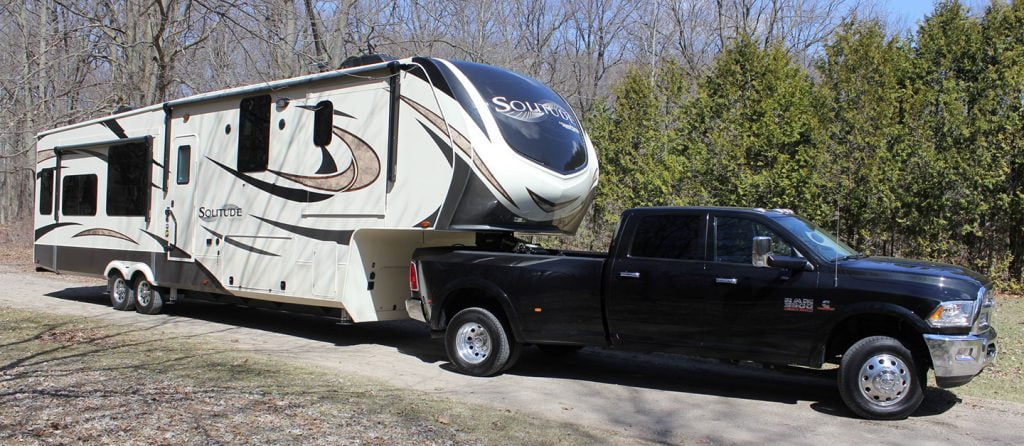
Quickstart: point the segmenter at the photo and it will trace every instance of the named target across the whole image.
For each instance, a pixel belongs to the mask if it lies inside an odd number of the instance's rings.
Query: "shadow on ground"
[[[793,404],[802,401],[812,401],[811,408],[818,412],[839,417],[856,417],[843,404],[835,387],[836,371],[792,368],[770,369],[752,365],[741,365],[669,354],[628,352],[590,347],[574,354],[558,357],[545,354],[532,347],[525,347],[517,365],[504,373],[514,375],[584,381],[622,386]],[[375,344],[394,348],[401,353],[452,371],[440,340],[430,339],[428,329],[421,323],[409,320],[341,325],[328,318],[231,305],[191,301],[184,304],[169,305],[164,308],[167,315],[242,327],[344,346]],[[955,394],[943,389],[927,388],[925,401],[913,417],[926,417],[944,413],[961,401]],[[71,287],[46,296],[96,305],[109,306],[109,299],[103,286]]]

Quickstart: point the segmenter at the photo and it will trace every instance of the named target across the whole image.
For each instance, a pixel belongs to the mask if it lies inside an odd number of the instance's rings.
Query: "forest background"
[[[855,247],[870,254],[918,257],[955,263],[990,274],[1005,289],[1020,290],[1024,283],[1024,2],[999,0],[968,6],[958,1],[938,1],[931,12],[912,27],[894,25],[878,2],[854,0],[390,0],[0,0],[0,225],[32,220],[36,132],[108,114],[123,106],[142,106],[206,91],[334,69],[348,56],[370,53],[448,57],[506,67],[541,80],[560,92],[583,118],[600,157],[601,179],[593,207],[576,236],[544,240],[576,249],[605,249],[623,208],[657,205],[710,205],[790,208],[829,228]]]

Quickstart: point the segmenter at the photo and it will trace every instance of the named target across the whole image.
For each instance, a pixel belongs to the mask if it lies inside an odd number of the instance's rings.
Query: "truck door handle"
[[[621,271],[623,272],[619,272],[619,276],[623,278],[631,278],[638,279],[640,278],[640,274],[641,273],[637,272]]]
[[[724,278],[720,277],[715,279],[715,283],[720,284],[725,284],[736,285],[737,283],[737,279],[735,278]]]

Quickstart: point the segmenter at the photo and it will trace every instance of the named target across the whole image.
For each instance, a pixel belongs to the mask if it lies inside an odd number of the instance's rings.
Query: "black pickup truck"
[[[694,356],[813,367],[839,363],[838,385],[843,401],[859,416],[876,419],[904,418],[920,406],[930,367],[940,387],[954,387],[968,382],[996,357],[995,330],[990,324],[995,304],[990,281],[977,273],[952,265],[859,254],[823,229],[789,211],[740,208],[665,207],[626,210],[607,254],[545,250],[516,241],[511,234],[480,234],[476,246],[417,249],[410,267],[411,298],[406,303],[411,317],[428,323],[435,337],[444,337],[448,358],[460,372],[481,376],[494,375],[512,366],[524,345],[535,345],[549,353],[569,353],[585,345],[680,353]]]

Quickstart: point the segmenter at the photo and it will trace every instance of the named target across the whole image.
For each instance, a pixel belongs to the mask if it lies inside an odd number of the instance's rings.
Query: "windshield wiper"
[[[857,253],[836,258],[832,260],[834,262],[850,260],[858,259],[867,257],[867,255],[861,253]]]

